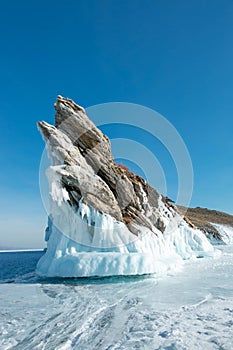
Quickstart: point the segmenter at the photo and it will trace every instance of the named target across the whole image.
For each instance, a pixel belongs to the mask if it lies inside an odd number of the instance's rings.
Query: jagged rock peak
[[[84,108],[78,105],[70,99],[63,97],[59,95],[54,105],[56,110],[55,121],[55,127],[43,121],[38,123],[38,127],[43,137],[47,144],[48,152],[54,166],[63,165],[62,169],[56,168],[55,170],[61,178],[62,184],[66,189],[69,195],[69,201],[71,205],[78,205],[79,200],[82,198],[83,202],[93,207],[103,213],[107,213],[118,220],[124,221],[132,233],[137,233],[136,225],[140,225],[152,229],[154,225],[163,232],[166,227],[159,212],[159,202],[163,202],[164,211],[170,216],[175,216],[176,211],[174,206],[170,204],[153,188],[140,176],[134,174],[126,167],[115,163],[114,159],[111,152],[111,145],[107,136],[103,134],[87,116]]]

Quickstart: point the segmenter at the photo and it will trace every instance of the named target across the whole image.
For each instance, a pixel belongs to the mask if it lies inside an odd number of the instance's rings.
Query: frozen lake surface
[[[30,350],[35,349],[76,349],[81,350],[106,349],[147,349],[151,350],[158,349],[207,349],[233,349],[233,245],[217,246],[222,252],[221,257],[197,259],[185,262],[183,269],[172,274],[158,279],[150,277],[121,277],[98,279],[43,280],[36,277],[34,271],[35,265],[41,254],[40,252],[28,253],[0,253],[1,273],[0,296],[0,349]],[[12,270],[14,263],[18,267]]]

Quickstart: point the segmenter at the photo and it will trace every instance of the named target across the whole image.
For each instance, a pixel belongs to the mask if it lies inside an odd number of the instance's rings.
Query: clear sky
[[[154,109],[167,118],[176,128],[186,143],[192,159],[194,171],[194,190],[191,205],[211,208],[233,213],[233,34],[233,0],[123,0],[61,0],[19,1],[0,1],[0,73],[1,161],[0,184],[0,246],[23,247],[39,247],[43,245],[44,227],[46,223],[46,215],[41,202],[38,181],[39,162],[44,146],[36,127],[36,121],[43,119],[52,123],[54,114],[53,104],[58,94],[69,97],[85,107],[105,102],[119,101],[137,103]]]

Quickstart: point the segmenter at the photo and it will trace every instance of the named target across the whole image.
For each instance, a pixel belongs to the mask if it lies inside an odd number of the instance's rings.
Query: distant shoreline
[[[32,252],[39,251],[43,252],[44,249],[40,248],[42,249],[13,249],[5,250],[7,249],[3,250],[0,250],[0,253],[9,253],[13,252],[11,253],[16,252]]]

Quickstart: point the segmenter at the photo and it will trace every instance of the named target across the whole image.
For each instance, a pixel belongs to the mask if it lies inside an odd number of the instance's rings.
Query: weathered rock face
[[[63,185],[69,194],[69,201],[71,205],[78,206],[79,200],[82,198],[83,203],[95,208],[102,213],[106,213],[112,216],[116,219],[125,223],[130,231],[137,234],[138,225],[146,227],[150,229],[154,226],[158,228],[163,233],[165,226],[158,209],[158,201],[163,199],[164,207],[168,207],[169,215],[176,215],[175,212],[164,198],[141,177],[130,172],[126,167],[116,164],[111,153],[111,145],[108,137],[99,130],[87,116],[84,109],[73,102],[72,100],[58,96],[55,106],[56,111],[55,122],[56,126],[52,126],[45,122],[39,122],[38,126],[47,144],[49,154],[54,165],[64,165],[62,169],[56,169],[57,173],[61,176]]]

